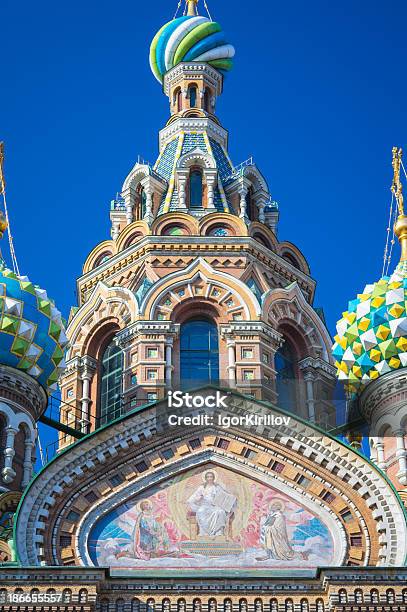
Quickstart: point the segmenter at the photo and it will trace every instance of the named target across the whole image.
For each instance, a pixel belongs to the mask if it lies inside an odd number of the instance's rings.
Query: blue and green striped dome
[[[0,363],[23,371],[37,380],[48,391],[56,388],[58,379],[64,368],[64,350],[67,344],[67,340],[61,316],[54,303],[48,296],[45,290],[31,283],[27,277],[17,275],[6,267],[4,261],[0,259]]]
[[[232,69],[235,52],[234,47],[228,43],[220,25],[203,16],[185,16],[173,20],[162,27],[157,33],[152,42],[150,49],[150,65],[153,73],[159,82],[163,82],[164,75],[175,66],[182,62],[206,62],[221,71],[228,71]]]

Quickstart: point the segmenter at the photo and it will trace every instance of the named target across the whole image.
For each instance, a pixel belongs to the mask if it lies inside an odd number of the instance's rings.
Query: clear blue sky
[[[218,115],[230,133],[230,154],[236,164],[252,155],[267,179],[281,210],[279,237],[296,243],[308,259],[318,288],[315,305],[324,307],[331,332],[347,301],[380,276],[390,194],[392,145],[407,146],[406,77],[407,4],[401,0],[346,0],[339,2],[293,0],[289,2],[207,0],[214,19],[220,21],[237,50],[235,68],[227,78],[224,94],[218,106]],[[49,291],[66,317],[75,299],[75,280],[87,255],[97,243],[109,237],[109,204],[139,154],[151,161],[157,159],[158,131],[168,118],[168,104],[148,66],[148,50],[151,39],[160,26],[172,17],[178,0],[141,0],[41,2],[2,0],[1,23],[0,139],[6,140],[8,197],[16,248],[21,270]]]
[[[391,2],[359,0],[303,2],[208,0],[213,17],[221,22],[237,50],[234,70],[228,77],[217,113],[230,132],[230,153],[236,164],[252,154],[281,206],[280,238],[296,242],[308,259],[318,284],[316,305],[324,307],[331,331],[347,300],[380,275],[391,178],[391,146],[407,146],[405,57],[407,33],[407,5],[401,0]],[[75,299],[75,280],[90,249],[109,236],[109,203],[139,154],[153,162],[157,155],[157,133],[168,117],[167,100],[148,68],[148,46],[156,30],[173,15],[177,0],[133,1],[16,2],[7,0],[2,6],[1,55],[0,138],[6,140],[8,197],[16,248],[21,270],[47,289],[66,316]]]

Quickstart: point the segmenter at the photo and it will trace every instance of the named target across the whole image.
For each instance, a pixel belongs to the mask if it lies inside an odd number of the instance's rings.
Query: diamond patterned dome
[[[407,261],[401,261],[391,277],[384,277],[374,284],[365,286],[364,292],[348,303],[348,309],[337,324],[337,333],[333,350],[339,379],[345,382],[348,391],[356,393],[371,381],[386,373],[407,365],[407,318],[406,314],[407,298]]]
[[[0,363],[15,368],[22,370],[37,380],[48,391],[56,388],[58,378],[64,367],[64,349],[67,344],[67,340],[61,316],[54,303],[48,296],[45,290],[31,283],[27,277],[17,275],[5,266],[4,261],[0,260]]]

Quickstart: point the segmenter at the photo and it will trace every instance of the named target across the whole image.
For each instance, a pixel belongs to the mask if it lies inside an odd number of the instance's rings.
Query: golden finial
[[[186,0],[187,6],[187,15],[190,16],[196,16],[197,14],[197,8],[198,0]]]
[[[393,147],[392,152],[393,156],[392,163],[394,173],[392,187],[391,185],[391,190],[396,200],[398,209],[398,217],[396,221],[394,230],[401,246],[401,256],[400,261],[407,261],[407,217],[404,213],[404,200],[402,190],[402,185],[400,177],[400,171],[402,164],[402,148]]]

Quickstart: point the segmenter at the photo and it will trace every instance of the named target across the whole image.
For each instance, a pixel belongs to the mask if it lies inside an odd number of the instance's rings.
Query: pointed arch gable
[[[133,292],[126,288],[120,287],[109,287],[100,281],[96,286],[89,299],[76,313],[70,322],[66,333],[70,343],[67,359],[79,356],[86,355],[90,343],[93,337],[102,326],[107,325],[115,325],[121,330],[136,320],[138,313],[138,306],[136,298]]]
[[[155,320],[157,314],[156,310],[161,297],[169,290],[175,288],[181,284],[191,282],[197,278],[201,278],[208,286],[211,282],[225,288],[233,294],[239,302],[245,314],[246,320],[257,320],[261,311],[261,307],[256,297],[244,283],[238,279],[226,273],[214,270],[203,258],[199,258],[183,270],[177,271],[164,277],[152,287],[147,293],[140,307],[140,316],[148,320]]]
[[[364,457],[340,441],[292,414],[288,425],[271,432],[266,426],[248,425],[236,431],[215,425],[191,428],[182,425],[172,430],[156,419],[161,403],[129,413],[77,442],[63,453],[57,456],[37,475],[24,495],[17,515],[16,544],[21,562],[25,565],[37,565],[42,562],[49,565],[79,565],[83,563],[80,548],[84,533],[89,533],[92,521],[84,528],[90,512],[86,497],[90,489],[97,494],[90,511],[100,511],[108,498],[112,505],[128,500],[130,488],[135,493],[172,474],[178,476],[195,466],[211,462],[261,482],[266,481],[279,490],[284,490],[311,510],[318,508],[318,516],[325,516],[337,525],[337,550],[345,550],[345,557],[337,563],[362,565],[397,566],[404,562],[407,545],[404,539],[406,519],[402,503],[386,476]],[[246,413],[284,415],[282,411],[233,392],[229,395],[232,415],[238,407]],[[64,559],[56,544],[60,530],[72,532],[74,549]],[[348,535],[359,532],[364,542],[362,559],[349,542]],[[308,479],[308,485],[301,484],[297,479],[300,474]],[[38,535],[34,547],[30,535],[34,529]],[[171,447],[172,455],[163,455],[162,450]],[[46,509],[47,527],[40,521]],[[372,517],[372,504],[377,504],[378,512]],[[327,500],[323,495],[328,490],[334,497]],[[213,392],[213,388],[207,387],[198,393]],[[199,445],[191,444],[191,438],[199,438]],[[186,415],[194,414],[194,408],[185,410]],[[120,475],[115,485],[112,480],[114,474]],[[352,518],[342,519],[345,510]],[[367,492],[360,497],[360,486]]]
[[[317,349],[321,350],[323,359],[329,363],[333,363],[331,352],[332,340],[324,324],[313,308],[307,301],[297,283],[295,282],[285,288],[278,288],[270,289],[264,297],[262,309],[263,317],[277,330],[283,323],[287,323],[297,329],[311,354]]]

